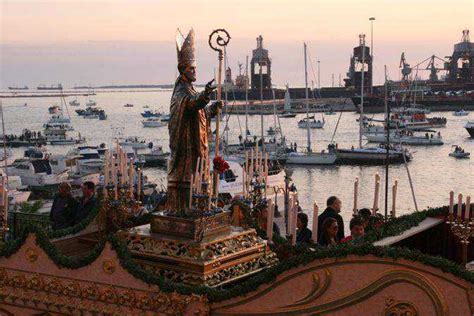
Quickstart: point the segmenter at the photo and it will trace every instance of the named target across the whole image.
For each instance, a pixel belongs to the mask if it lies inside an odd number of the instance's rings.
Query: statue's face
[[[186,66],[186,68],[184,70],[183,74],[189,82],[195,82],[196,80],[196,67],[192,65],[190,66]]]

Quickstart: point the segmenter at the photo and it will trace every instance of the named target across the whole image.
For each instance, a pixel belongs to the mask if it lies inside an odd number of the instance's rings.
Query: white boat
[[[80,102],[77,100],[73,100],[69,102],[69,105],[72,106],[80,106]]]
[[[46,138],[47,143],[53,145],[65,145],[78,144],[82,143],[86,140],[80,137],[80,133],[78,137],[69,137],[67,134],[67,129],[65,128],[47,127],[44,132],[44,135]]]
[[[61,113],[63,112],[59,112],[59,114],[55,114],[51,115],[51,117],[45,125],[47,124],[60,123],[69,123],[71,122],[70,118],[66,117]]]
[[[468,121],[465,125],[464,127],[468,132],[470,135],[470,136],[474,138],[474,121]]]
[[[87,119],[99,119],[99,115],[97,114],[86,114],[82,116],[84,117],[82,118]]]
[[[455,116],[468,116],[469,114],[469,112],[462,109],[460,110],[454,111],[453,114]]]
[[[412,136],[404,135],[400,136],[395,133],[391,133],[390,137],[390,142],[398,144],[401,143],[407,145],[423,145],[421,146],[443,145],[444,143],[441,136],[435,136],[434,138],[432,133],[429,137],[423,136]],[[366,134],[365,136],[368,142],[375,143],[379,143],[383,144],[387,143],[387,133],[380,133],[378,134]]]
[[[160,146],[156,147],[154,147],[149,151],[151,152],[139,155],[140,158],[145,161],[145,167],[162,166],[166,166],[169,155],[169,153],[164,152],[163,148]]]
[[[316,153],[312,152],[306,153],[296,152],[292,152],[287,155],[286,160],[286,164],[307,165],[331,165],[335,163],[337,159],[337,155],[335,153],[325,152]]]
[[[133,148],[134,149],[144,149],[149,147],[149,144],[143,139],[135,136],[131,136],[119,142],[119,145],[124,146],[129,146]]]
[[[142,121],[143,126],[146,127],[160,127],[167,126],[167,123],[163,121],[159,118],[149,118],[147,119]]]
[[[97,105],[96,101],[92,100],[90,100],[86,102],[86,106],[89,107],[93,107]]]
[[[170,120],[170,115],[168,114],[164,115],[161,116],[161,121],[164,122],[169,122]]]
[[[301,120],[298,122],[298,126],[299,128],[303,128],[320,129],[324,127],[325,123],[324,117],[322,121],[320,120],[316,120],[313,115],[312,119],[311,117],[308,119],[305,118]]]
[[[456,158],[464,158],[462,159],[470,158],[470,153],[465,151],[464,149],[457,145],[453,145],[454,150],[453,151],[449,153],[449,156]]]
[[[32,187],[53,186],[57,185],[67,180],[68,176],[67,172],[63,172],[58,174],[53,174],[51,166],[49,160],[45,159],[17,159],[11,166],[7,167],[7,171],[9,175],[16,176],[20,176],[22,184]]]
[[[385,147],[365,147],[361,148],[341,149],[335,149],[339,160],[343,163],[366,164],[374,164],[385,163],[387,156],[387,151]],[[391,148],[393,149],[389,149],[389,162],[401,163],[405,161],[409,161],[412,159],[412,155],[408,151],[404,150],[395,149]]]
[[[31,191],[26,190],[27,186],[23,185],[21,181],[21,177],[9,175],[8,178],[8,193],[9,203],[12,204],[20,204],[26,202],[31,194]],[[1,174],[0,177],[2,177]]]
[[[243,168],[237,161],[233,160],[226,160],[229,165],[229,169],[220,175],[219,184],[219,193],[228,193],[232,195],[243,194],[243,178],[242,180]],[[284,169],[273,169],[269,168],[269,174],[267,180],[267,191],[273,193],[273,190],[269,190],[275,187],[284,187],[285,183],[285,173]]]

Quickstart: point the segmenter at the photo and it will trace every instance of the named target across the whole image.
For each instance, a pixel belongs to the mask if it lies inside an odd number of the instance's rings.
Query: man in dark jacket
[[[67,228],[74,224],[74,218],[77,208],[78,204],[76,200],[72,197],[71,192],[71,188],[70,183],[64,182],[59,185],[58,189],[58,193],[54,198],[50,213],[50,217],[51,225],[53,230],[57,230]]]
[[[337,234],[338,242],[344,238],[344,223],[342,218],[339,214],[341,210],[342,204],[341,200],[335,196],[332,196],[327,199],[327,207],[318,217],[318,227],[322,227],[325,220],[330,217],[336,219],[339,228]],[[318,229],[318,241],[321,237],[322,229]]]
[[[77,224],[86,218],[91,211],[96,205],[97,203],[95,195],[95,185],[92,181],[88,181],[83,183],[82,187],[83,195],[79,203],[78,210],[75,217],[75,224]]]

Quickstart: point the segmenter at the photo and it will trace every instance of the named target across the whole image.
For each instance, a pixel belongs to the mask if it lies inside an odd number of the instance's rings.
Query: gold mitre
[[[195,47],[194,40],[195,34],[192,28],[185,39],[183,35],[179,29],[177,29],[176,40],[176,44],[178,60],[178,66],[196,66],[195,57]]]

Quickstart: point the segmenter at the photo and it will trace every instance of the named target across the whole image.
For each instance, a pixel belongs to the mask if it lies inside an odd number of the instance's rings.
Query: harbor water
[[[114,136],[119,130],[125,137],[138,136],[156,145],[161,145],[168,152],[169,140],[167,127],[151,128],[144,128],[141,123],[143,119],[140,114],[146,104],[153,110],[168,113],[171,90],[123,90],[96,90],[97,95],[89,97],[67,97],[67,102],[77,99],[82,106],[68,107],[72,123],[76,131],[86,138],[88,145],[111,144]],[[463,127],[469,119],[474,120],[474,112],[469,116],[459,117],[453,116],[451,112],[432,112],[429,117],[442,116],[447,118],[447,127],[436,130],[441,132],[445,145],[428,147],[423,146],[409,147],[415,157],[407,165],[413,181],[415,195],[419,210],[432,206],[439,206],[448,204],[448,192],[453,189],[455,193],[474,194],[474,159],[456,159],[448,156],[452,145],[460,145],[467,151],[474,155],[474,141]],[[342,215],[346,223],[346,232],[352,213],[354,179],[359,177],[359,207],[372,207],[374,199],[375,174],[379,173],[381,177],[381,186],[379,208],[384,213],[385,179],[385,166],[328,166],[322,167],[288,166],[287,169],[298,190],[300,205],[309,214],[314,201],[324,210],[327,197],[334,195],[342,199]],[[60,103],[60,99],[52,97],[42,98],[3,98],[4,113],[6,134],[19,134],[26,128],[35,131],[43,131],[43,125],[49,118],[48,107]],[[415,209],[405,165],[390,165],[389,172],[389,211],[392,203],[391,188],[394,181],[398,179],[397,208],[397,215],[412,213]],[[358,113],[346,112],[341,115],[340,121],[334,140],[340,148],[358,147]],[[322,129],[311,130],[311,143],[313,151],[325,150],[332,138],[339,114],[325,116],[326,126]],[[299,148],[305,148],[307,131],[297,127],[297,121],[303,118],[306,114],[300,114],[295,118],[280,118],[281,127],[288,142],[296,142]],[[98,107],[103,108],[109,117],[104,121],[83,119],[75,113],[75,109],[84,108],[89,99],[95,100]],[[245,123],[245,115],[231,115],[228,121],[230,143],[238,142],[238,135],[244,135]],[[147,168],[144,172],[147,177],[161,187],[166,187],[166,170],[157,168]],[[249,129],[253,134],[260,135],[260,115],[248,116]],[[47,146],[49,153],[66,153],[73,146]],[[265,132],[273,123],[273,116],[269,115],[263,117]],[[13,150],[17,158],[21,157],[25,148],[18,148]],[[383,114],[377,114],[374,118],[383,118]],[[135,107],[124,107],[128,102]],[[321,114],[316,114],[316,119],[321,119]],[[229,112],[233,102],[229,102]]]

